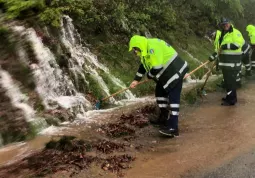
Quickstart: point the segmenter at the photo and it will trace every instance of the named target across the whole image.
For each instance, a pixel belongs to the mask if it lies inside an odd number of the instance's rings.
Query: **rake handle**
[[[207,76],[205,81],[201,89],[202,90],[203,90],[210,76],[210,75],[215,67],[217,67],[217,61],[215,61],[215,63],[212,67],[207,73]]]
[[[117,91],[119,92],[113,93],[113,94],[102,99],[100,100],[103,101],[104,101],[112,97],[113,97],[118,94],[130,89],[132,87],[129,87],[125,88],[121,90]],[[208,61],[202,64],[198,67],[189,73],[183,78],[185,79],[186,78],[195,72],[202,67],[209,63],[211,61]],[[148,82],[149,80],[148,79],[143,81],[142,81],[137,84],[138,85]]]
[[[192,71],[184,76],[184,80],[185,79],[198,70],[202,67],[208,64],[210,61],[208,61],[202,64]]]
[[[126,88],[125,88],[121,90],[117,91],[119,92],[113,93],[113,94],[102,99],[101,101],[104,101],[112,97],[113,97],[118,94],[130,89],[132,87],[128,87]],[[149,80],[148,79],[143,81],[142,81],[137,84],[138,85],[148,82]]]

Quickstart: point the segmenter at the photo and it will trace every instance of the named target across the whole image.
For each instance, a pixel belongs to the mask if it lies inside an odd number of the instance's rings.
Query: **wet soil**
[[[228,162],[255,147],[255,119],[254,110],[255,106],[254,83],[249,83],[242,89],[238,91],[238,103],[236,106],[226,107],[220,105],[224,92],[219,92],[209,93],[204,99],[194,105],[184,106],[182,104],[180,120],[180,137],[172,139],[161,137],[158,132],[158,128],[148,124],[148,117],[155,117],[156,110],[148,110],[144,111],[133,109],[122,114],[121,112],[102,114],[109,118],[102,122],[93,124],[88,127],[84,128],[80,125],[75,129],[76,142],[80,140],[91,147],[80,155],[78,149],[72,154],[73,151],[62,150],[69,157],[64,159],[78,161],[78,165],[74,165],[63,161],[55,171],[45,174],[44,177],[56,177],[97,178],[119,177],[136,178],[180,178],[191,177],[196,174],[201,172],[205,172]],[[0,169],[0,177],[26,177],[29,175],[36,175],[31,165],[25,169],[17,163]],[[51,159],[50,162],[51,168],[58,159]],[[15,167],[21,171],[18,173],[11,168]],[[86,164],[79,165],[83,159],[85,159]],[[41,154],[47,151],[43,150],[35,154]],[[57,152],[62,151],[55,148],[53,152]],[[55,158],[51,154],[50,158]],[[39,161],[36,159],[34,164]],[[151,107],[144,107],[147,109]]]
[[[28,156],[13,164],[0,168],[0,177],[43,177],[51,175],[62,176],[60,172],[68,171],[69,177],[73,177],[83,170],[87,170],[91,168],[92,163],[100,169],[104,171],[107,171],[119,177],[124,177],[122,170],[130,168],[130,163],[134,161],[137,157],[133,154],[134,150],[141,148],[140,145],[134,146],[129,143],[129,141],[137,138],[136,129],[148,126],[149,124],[148,117],[150,114],[155,112],[155,106],[148,105],[141,109],[138,109],[128,114],[123,114],[118,117],[113,119],[110,123],[105,123],[101,125],[95,124],[91,126],[95,134],[89,134],[91,138],[76,138],[73,136],[65,136],[58,139],[52,140],[46,144],[44,149]]]

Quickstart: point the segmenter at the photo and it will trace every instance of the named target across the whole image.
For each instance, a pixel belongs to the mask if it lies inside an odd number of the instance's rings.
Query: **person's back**
[[[149,55],[153,55],[155,52],[155,55],[158,55],[158,59],[163,59],[163,64],[166,64],[169,60],[169,59],[173,58],[177,56],[177,53],[173,47],[163,40],[162,40],[155,38],[149,38],[148,41],[148,49]]]

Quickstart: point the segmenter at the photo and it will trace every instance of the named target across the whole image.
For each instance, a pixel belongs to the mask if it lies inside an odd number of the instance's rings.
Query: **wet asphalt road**
[[[172,140],[162,140],[158,139],[154,152],[147,152],[137,155],[138,159],[127,173],[127,178],[255,178],[255,90],[255,82],[250,82],[238,91],[238,105],[231,107],[224,107],[220,105],[221,101],[221,97],[225,95],[224,91],[211,93],[206,96],[202,102],[197,105],[183,107],[181,111],[180,128],[180,137]],[[157,139],[155,134],[155,140]]]
[[[243,155],[236,158],[227,163],[221,165],[213,170],[201,174],[190,176],[185,176],[188,178],[255,178],[255,148],[248,153],[243,154]]]

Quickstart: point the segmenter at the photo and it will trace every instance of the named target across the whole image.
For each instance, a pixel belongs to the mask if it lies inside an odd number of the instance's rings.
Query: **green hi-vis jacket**
[[[255,45],[255,26],[251,25],[249,25],[246,27],[246,31],[247,31],[250,38],[250,43],[251,45]]]
[[[230,31],[224,32],[222,30],[219,40],[219,44],[220,48],[219,53],[220,51],[219,58],[219,67],[223,69],[234,70],[240,70],[241,68],[241,63],[242,53],[243,55],[242,47],[244,44],[244,39],[240,31],[231,26],[232,27],[228,30]],[[210,60],[214,60],[216,58],[210,57]]]
[[[217,30],[216,33],[214,43],[215,52],[218,53],[219,47],[220,49],[219,40],[221,35],[221,31]]]
[[[218,52],[220,48],[219,40],[221,35],[221,31],[217,30],[215,35],[214,44],[214,52],[209,58],[210,62],[211,61],[215,60],[218,56]]]
[[[135,47],[139,48],[141,51],[140,56],[141,64],[135,77],[135,80],[140,81],[145,73],[147,72],[147,76],[157,82],[160,82],[164,89],[173,88],[177,82],[181,79],[181,81],[188,70],[188,65],[186,61],[184,61],[178,57],[178,54],[173,47],[164,41],[156,38],[151,39],[141,36],[136,35],[131,38],[129,45],[129,52]]]

